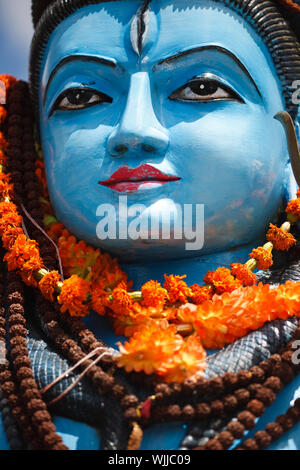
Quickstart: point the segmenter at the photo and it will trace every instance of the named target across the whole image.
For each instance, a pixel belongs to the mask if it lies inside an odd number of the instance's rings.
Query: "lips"
[[[113,173],[109,179],[104,181],[100,181],[99,184],[120,192],[125,192],[136,191],[140,189],[149,189],[154,187],[158,187],[169,182],[178,180],[181,178],[174,176],[165,174],[148,164],[144,164],[134,169],[127,166],[120,167],[117,171]]]

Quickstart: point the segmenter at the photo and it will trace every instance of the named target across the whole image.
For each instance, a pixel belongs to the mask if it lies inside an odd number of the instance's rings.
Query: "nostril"
[[[123,154],[127,152],[128,151],[128,147],[126,145],[120,144],[122,145],[117,145],[114,149],[114,151],[118,154]]]
[[[155,147],[151,145],[145,144],[142,145],[142,150],[146,152],[153,152],[155,151]]]

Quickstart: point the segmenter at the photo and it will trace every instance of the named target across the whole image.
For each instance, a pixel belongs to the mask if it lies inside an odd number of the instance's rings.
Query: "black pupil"
[[[92,91],[84,90],[73,90],[68,93],[67,96],[68,101],[73,105],[79,105],[86,104],[91,98],[93,94],[93,92]]]
[[[214,94],[217,90],[219,86],[215,81],[211,80],[207,80],[201,79],[203,80],[196,80],[189,85],[192,91],[196,94],[202,96],[206,96]]]

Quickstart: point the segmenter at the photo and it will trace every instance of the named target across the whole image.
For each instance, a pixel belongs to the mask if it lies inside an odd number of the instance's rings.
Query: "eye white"
[[[59,108],[70,109],[76,109],[85,107],[86,105],[98,102],[100,102],[100,98],[99,95],[95,94],[93,94],[89,99],[83,103],[79,104],[74,104],[70,102],[67,96],[64,97],[59,104]],[[79,92],[77,96],[78,98],[80,97],[80,93]]]

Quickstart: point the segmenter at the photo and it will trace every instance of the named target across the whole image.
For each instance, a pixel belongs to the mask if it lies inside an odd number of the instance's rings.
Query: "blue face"
[[[145,17],[145,33],[138,35],[138,11],[142,2],[122,0],[84,7],[63,21],[52,34],[45,53],[41,74],[40,99],[40,129],[50,195],[55,210],[60,220],[78,237],[121,256],[142,259],[187,257],[221,251],[257,240],[264,232],[269,221],[277,214],[287,182],[288,155],[284,131],[273,116],[284,107],[281,88],[269,53],[262,40],[240,16],[221,4],[208,0],[153,0]],[[127,197],[127,205],[143,204],[145,213],[161,227],[176,203],[175,220],[184,204],[204,204],[205,224],[205,241],[202,250],[186,250],[186,239],[157,240],[144,236],[144,240],[110,238],[102,241],[98,238],[96,228],[102,216],[98,205],[107,204],[114,208],[117,219],[121,217],[119,207],[120,198]]]

